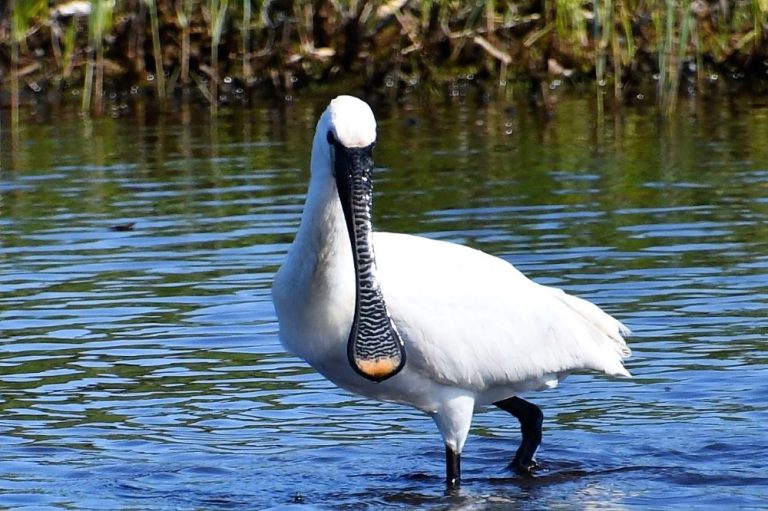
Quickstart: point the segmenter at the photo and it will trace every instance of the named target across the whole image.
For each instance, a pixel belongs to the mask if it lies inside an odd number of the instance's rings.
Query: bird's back
[[[392,317],[405,340],[409,365],[435,381],[481,393],[498,389],[502,396],[505,388],[521,391],[553,386],[561,378],[572,371],[588,369],[618,376],[630,376],[620,361],[631,354],[622,336],[629,332],[622,324],[593,304],[557,289],[536,284],[504,260],[464,246],[404,234],[375,233],[374,242],[382,291]]]

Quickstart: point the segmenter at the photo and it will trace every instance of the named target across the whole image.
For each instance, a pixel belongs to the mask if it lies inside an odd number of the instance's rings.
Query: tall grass
[[[157,95],[161,104],[163,104],[166,98],[165,79],[165,74],[162,56],[162,49],[160,43],[160,26],[157,9],[156,0],[145,0],[149,10],[152,36],[153,56],[155,63],[155,80],[157,91]]]
[[[64,47],[61,56],[61,78],[65,80],[70,78],[73,68],[74,55],[76,51],[77,19],[73,18],[69,22],[63,34],[63,43]],[[57,44],[58,40],[54,39]]]
[[[220,78],[219,71],[219,46],[221,42],[222,33],[229,3],[228,0],[208,0],[208,14],[210,21],[210,35],[211,39],[210,54],[211,71],[209,76],[210,82],[210,102],[211,112],[215,113],[218,106],[218,86]]]
[[[20,98],[19,75],[19,70],[18,66],[20,55],[20,49],[26,50],[26,34],[36,17],[42,13],[47,7],[47,0],[11,0],[11,32],[10,36],[11,42],[11,93],[12,125],[18,125],[19,117],[19,104]]]
[[[249,83],[251,78],[252,72],[250,60],[250,44],[251,26],[252,8],[250,0],[245,0],[243,3],[242,22],[241,27],[242,53],[242,73],[244,82]]]
[[[294,0],[289,2],[258,0],[91,0],[86,34],[75,19],[49,20],[51,10],[67,4],[67,0],[11,0],[10,30],[0,32],[10,34],[8,43],[11,104],[17,109],[23,87],[20,78],[34,60],[27,48],[27,34],[35,33],[36,52],[45,54],[51,46],[54,50],[53,68],[44,58],[36,62],[41,78],[58,74],[53,83],[82,80],[82,111],[100,111],[106,68],[113,83],[120,83],[123,90],[144,83],[145,53],[152,53],[155,94],[162,101],[179,89],[188,91],[193,80],[215,113],[220,97],[228,93],[220,86],[225,73],[249,87],[260,86],[282,96],[298,85],[346,77],[367,88],[391,87],[395,94],[408,89],[415,83],[450,84],[467,75],[486,86],[502,86],[513,80],[527,80],[545,96],[554,79],[593,77],[599,99],[612,96],[618,102],[637,95],[638,83],[655,84],[657,102],[664,111],[673,111],[683,83],[695,68],[696,90],[706,92],[704,76],[756,62],[768,61],[768,0],[469,0],[389,0],[381,3],[364,0]]]
[[[189,85],[190,81],[189,63],[190,57],[190,21],[192,13],[192,0],[176,0],[176,12],[178,23],[182,31],[181,42],[181,51],[180,74],[182,85],[185,89]]]
[[[92,96],[96,95],[96,103],[95,112],[98,116],[102,111],[104,68],[104,38],[112,24],[112,17],[115,4],[114,0],[93,0],[91,4],[91,10],[88,21],[88,58],[82,96],[81,109],[84,114],[89,113],[92,105]]]
[[[11,0],[13,9],[11,37],[11,96],[12,124],[17,126],[19,121],[19,91],[18,72],[19,50],[19,45],[25,36],[26,23],[21,24],[23,20],[19,20],[17,14],[20,10],[16,0]]]

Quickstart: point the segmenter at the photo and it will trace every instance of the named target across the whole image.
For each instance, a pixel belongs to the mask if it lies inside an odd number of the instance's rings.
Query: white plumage
[[[311,179],[300,227],[283,266],[274,278],[273,293],[283,345],[339,386],[370,398],[408,404],[433,416],[448,449],[458,457],[465,442],[474,410],[481,406],[499,402],[528,391],[550,388],[572,371],[592,370],[615,376],[629,376],[621,361],[631,354],[623,338],[629,331],[619,322],[593,304],[555,289],[534,283],[506,261],[471,248],[410,235],[374,232],[369,238],[376,261],[374,273],[390,317],[402,339],[407,359],[401,371],[378,383],[362,377],[349,363],[347,345],[356,305],[356,273],[347,222],[341,206],[334,168],[337,151],[347,148],[363,148],[375,142],[375,120],[367,104],[347,95],[334,100],[319,120],[312,150]]]

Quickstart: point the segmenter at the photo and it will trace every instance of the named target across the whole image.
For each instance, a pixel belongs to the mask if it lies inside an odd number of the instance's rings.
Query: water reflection
[[[15,508],[123,509],[129,507],[244,509],[269,506],[467,509],[574,507],[633,508],[680,506],[759,507],[768,494],[764,471],[767,380],[768,236],[768,109],[763,105],[709,105],[661,125],[650,113],[628,109],[598,122],[589,100],[564,101],[554,121],[544,122],[526,110],[469,104],[380,106],[376,216],[378,227],[465,243],[505,257],[538,281],[561,287],[599,303],[633,327],[632,382],[572,376],[556,391],[532,396],[548,417],[540,459],[546,471],[534,481],[519,481],[504,470],[518,439],[517,424],[502,413],[479,412],[464,455],[465,485],[458,494],[443,494],[443,448],[431,421],[415,411],[364,400],[338,391],[280,348],[268,291],[298,223],[307,177],[309,141],[324,101],[226,112],[209,124],[206,110],[82,122],[72,115],[24,123],[11,151],[10,133],[2,132],[0,161],[0,435],[0,506]]]

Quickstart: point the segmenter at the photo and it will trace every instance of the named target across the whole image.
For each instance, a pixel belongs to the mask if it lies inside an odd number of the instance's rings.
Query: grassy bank
[[[553,91],[562,85],[595,86],[597,97],[626,101],[655,99],[664,110],[673,111],[678,94],[700,94],[747,89],[765,90],[768,79],[768,0],[535,0],[462,2],[450,0],[376,2],[340,0],[94,0],[88,1],[10,0],[3,3],[0,25],[0,70],[2,74],[2,103],[13,106],[30,101],[59,101],[76,96],[84,112],[99,114],[108,100],[137,94],[152,95],[161,103],[182,98],[207,102],[213,111],[221,104],[266,95],[288,97],[316,84],[343,80],[368,91],[397,97],[425,87],[456,95],[472,88],[482,95],[509,94],[512,83],[525,84],[511,92],[526,96],[546,108],[553,108]]]

